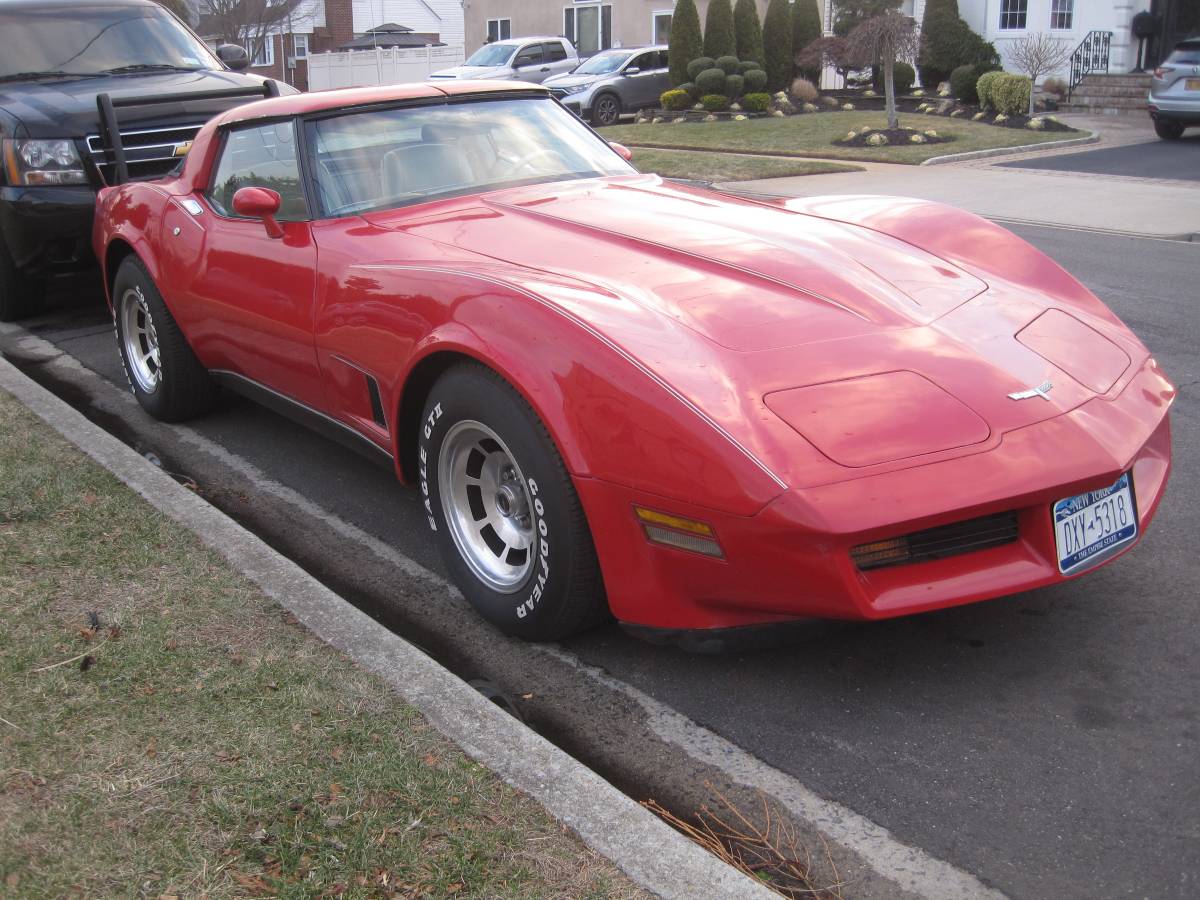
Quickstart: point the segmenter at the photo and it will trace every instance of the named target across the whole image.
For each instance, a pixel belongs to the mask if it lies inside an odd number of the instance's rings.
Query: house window
[[[495,41],[509,39],[511,36],[511,19],[507,18],[499,18],[487,20],[487,42],[490,43]]]
[[[246,49],[251,58],[251,67],[265,67],[274,65],[274,35],[267,35],[259,41],[251,39],[246,42]]]
[[[651,41],[655,44],[664,44],[668,43],[672,18],[672,10],[657,10],[652,13],[652,28]]]
[[[573,7],[564,8],[564,34],[575,46],[580,57],[587,57],[612,46],[611,37],[611,5],[589,4],[579,4]]]
[[[1026,29],[1027,11],[1028,0],[1001,0],[999,29]]]
[[[1051,29],[1057,29],[1068,30],[1073,27],[1073,0],[1052,0],[1050,25]]]
[[[309,46],[309,36],[306,34],[297,34],[293,36],[294,42],[294,57],[297,59],[306,59],[308,56]]]

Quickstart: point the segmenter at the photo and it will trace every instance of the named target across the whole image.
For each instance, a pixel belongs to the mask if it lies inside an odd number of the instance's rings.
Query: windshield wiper
[[[21,72],[4,75],[0,75],[0,82],[18,81],[25,80],[35,80],[43,78],[78,77],[95,77],[95,73],[82,73],[53,70]]]
[[[193,72],[199,70],[195,67],[186,67],[169,64],[146,64],[134,64],[117,67],[104,70],[104,74],[117,75],[159,71],[170,71]]]

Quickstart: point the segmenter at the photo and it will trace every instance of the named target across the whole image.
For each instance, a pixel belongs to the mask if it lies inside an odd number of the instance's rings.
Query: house
[[[611,47],[633,47],[667,42],[675,0],[498,0],[465,0],[465,42],[468,55],[484,43],[507,38],[534,35],[562,35],[573,41],[581,58]],[[708,0],[696,0],[702,23],[706,13]],[[756,0],[760,17],[765,15],[768,0]]]

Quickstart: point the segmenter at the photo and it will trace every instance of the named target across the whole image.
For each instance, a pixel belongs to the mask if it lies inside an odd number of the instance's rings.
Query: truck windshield
[[[42,9],[0,7],[0,32],[3,36],[4,51],[0,55],[0,81],[49,75],[89,75],[174,69],[220,68],[220,64],[200,41],[171,15],[157,6],[94,6],[74,8],[69,6],[55,5]]]
[[[489,67],[506,65],[517,48],[516,44],[492,44],[482,46],[465,61],[464,66],[485,66]]]

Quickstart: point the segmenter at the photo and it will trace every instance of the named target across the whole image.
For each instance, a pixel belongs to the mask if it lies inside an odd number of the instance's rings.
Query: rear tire
[[[177,422],[192,418],[209,410],[214,402],[216,389],[207,372],[197,359],[165,304],[153,280],[139,259],[131,254],[120,265],[113,286],[116,337],[124,369],[132,391],[139,403],[149,414],[162,421]]]
[[[419,479],[427,516],[442,556],[456,584],[477,612],[507,634],[535,641],[562,639],[607,620],[609,613],[592,538],[572,481],[545,427],[521,396],[496,373],[476,363],[455,365],[439,378],[428,396],[418,436]]]
[[[0,237],[0,321],[11,322],[40,311],[44,294],[44,283],[41,279],[31,278],[18,270],[2,237]]]
[[[1166,140],[1175,140],[1180,138],[1184,132],[1184,128],[1183,124],[1177,121],[1164,119],[1154,119],[1154,125],[1155,131],[1159,138]]]
[[[621,101],[615,94],[605,93],[596,99],[593,106],[591,116],[593,125],[600,126],[614,125],[618,123],[622,109]]]

